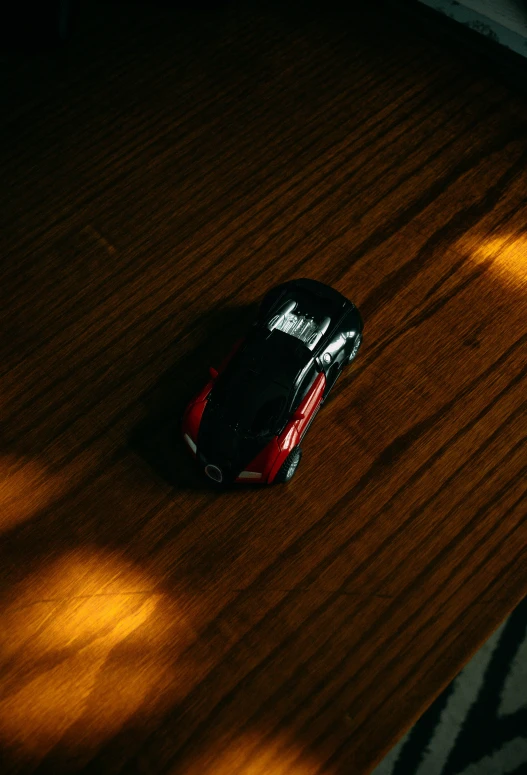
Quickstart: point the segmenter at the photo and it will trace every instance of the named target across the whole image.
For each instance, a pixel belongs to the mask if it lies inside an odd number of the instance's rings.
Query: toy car
[[[218,370],[210,368],[210,380],[186,408],[182,424],[183,438],[207,476],[216,483],[287,483],[295,473],[302,455],[300,444],[319,409],[334,385],[344,366],[354,360],[361,344],[363,324],[358,308],[330,286],[308,279],[298,279],[275,287],[263,299],[257,320],[246,338],[240,340]]]

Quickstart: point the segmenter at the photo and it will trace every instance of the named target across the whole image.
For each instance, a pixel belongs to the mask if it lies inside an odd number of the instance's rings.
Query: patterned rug
[[[374,770],[372,775],[527,775],[527,597],[485,644],[406,735]]]
[[[527,58],[527,3],[523,0],[419,0],[424,4],[481,34],[522,56]]]

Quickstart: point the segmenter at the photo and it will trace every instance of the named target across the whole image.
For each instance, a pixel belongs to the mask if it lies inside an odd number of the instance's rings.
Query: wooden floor
[[[349,13],[311,2],[302,12],[265,2],[233,3],[202,16],[161,3],[92,3],[81,13],[73,42],[64,52],[2,53],[0,477],[0,769],[2,773],[94,773],[212,775],[357,775],[368,772],[526,593],[527,423],[527,108],[505,85],[375,12]],[[306,439],[300,472],[288,486],[216,494],[203,482],[176,435],[184,404],[250,320],[259,299],[275,282],[304,275],[332,284],[358,304],[365,320],[364,343],[356,365],[342,377]]]

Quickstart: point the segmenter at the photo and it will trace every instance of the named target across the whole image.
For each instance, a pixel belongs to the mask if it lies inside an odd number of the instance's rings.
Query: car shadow
[[[213,310],[196,319],[194,330],[194,345],[169,366],[153,386],[141,396],[140,401],[143,407],[143,416],[130,431],[127,440],[127,447],[145,462],[155,475],[171,486],[179,489],[210,490],[216,488],[203,475],[187,450],[181,437],[181,420],[188,402],[204,385],[208,379],[209,366],[218,366],[229,353],[236,341],[248,331],[257,314],[257,304]]]

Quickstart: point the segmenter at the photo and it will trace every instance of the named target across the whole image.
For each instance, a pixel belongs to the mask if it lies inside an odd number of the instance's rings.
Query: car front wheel
[[[296,472],[302,456],[302,451],[300,447],[296,446],[291,451],[280,468],[274,479],[275,483],[285,483],[290,481]]]

